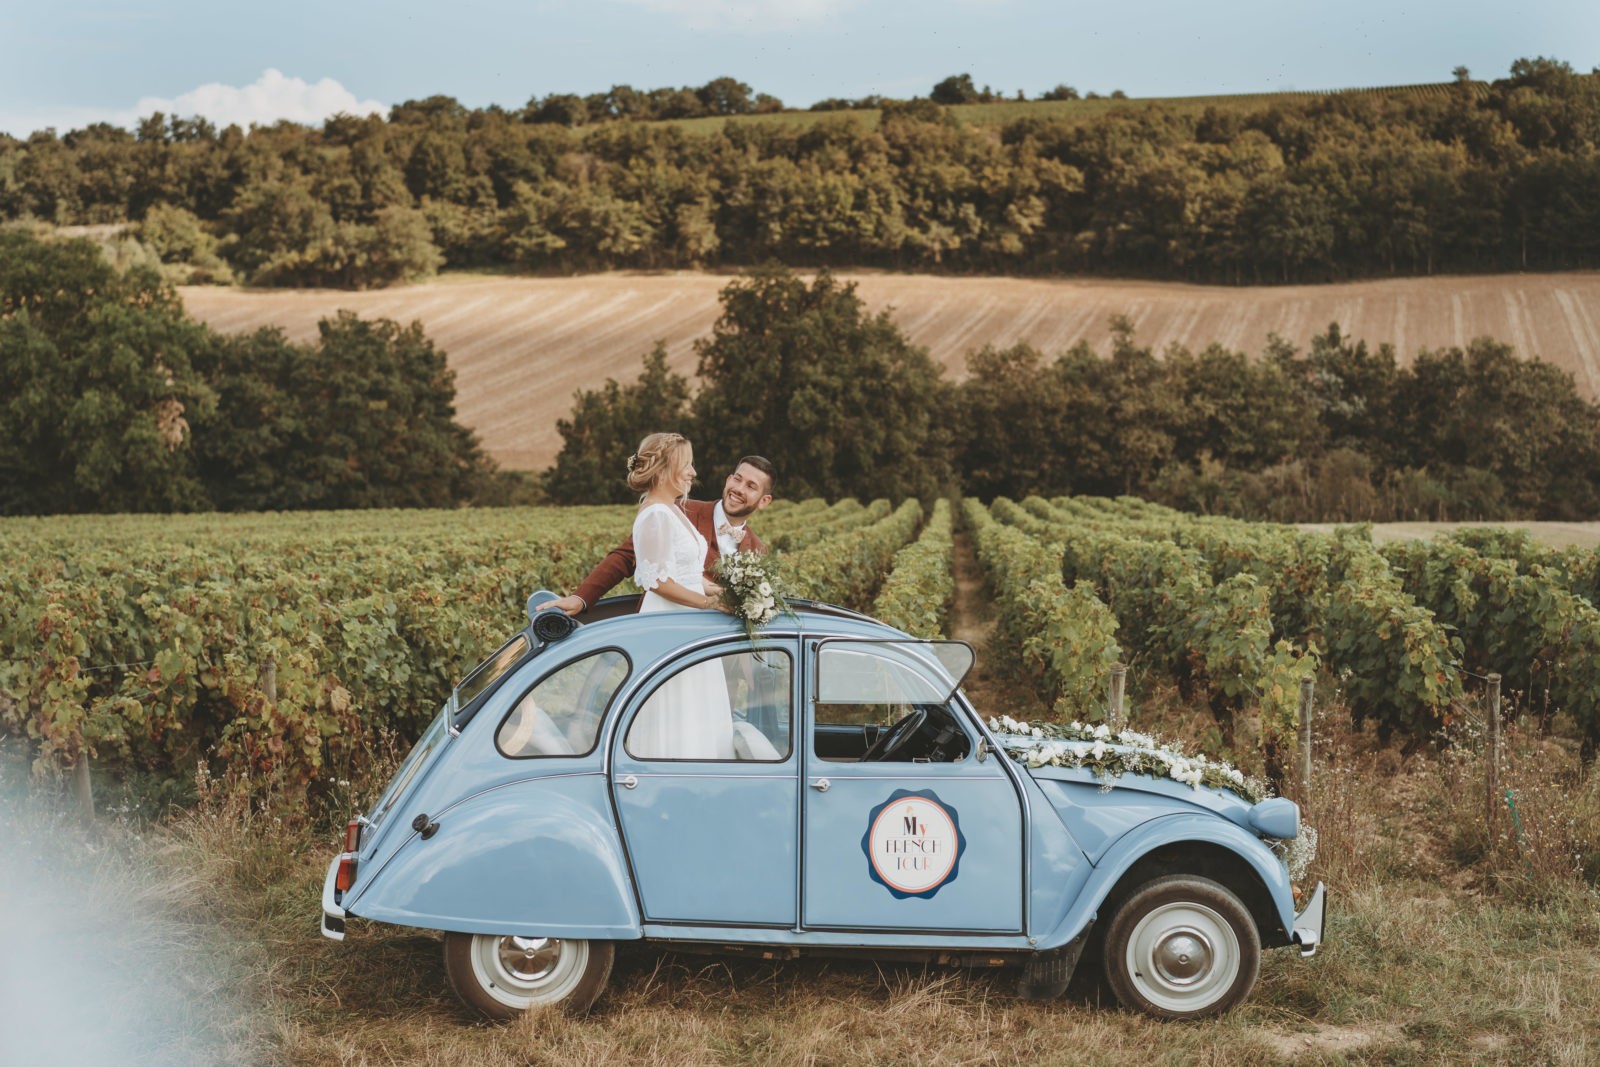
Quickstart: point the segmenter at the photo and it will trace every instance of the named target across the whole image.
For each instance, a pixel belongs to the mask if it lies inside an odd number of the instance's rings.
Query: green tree
[[[686,428],[689,421],[689,379],[668,369],[666,344],[659,341],[644,358],[642,371],[635,383],[623,385],[609,378],[600,389],[577,391],[572,417],[556,422],[563,444],[553,467],[544,474],[544,488],[551,501],[569,504],[628,503],[637,497],[625,484],[625,461],[648,433]]]
[[[364,320],[347,311],[320,322],[317,346],[291,344],[276,329],[218,342],[206,372],[218,399],[215,416],[196,425],[197,466],[213,498],[223,509],[405,507],[444,507],[470,500],[491,468],[471,432],[455,421],[453,371],[416,322],[406,327],[387,319]]]
[[[941,105],[956,105],[978,102],[979,94],[969,73],[956,74],[952,75],[935,84],[930,93],[930,99]]]
[[[1071,458],[1061,453],[1061,421],[1067,406],[1061,377],[1047,373],[1041,354],[1025,342],[1002,350],[988,346],[967,356],[967,377],[955,388],[958,435],[957,463],[964,493],[988,500],[1000,495],[1015,498],[1064,492],[1070,488],[1067,471]]]
[[[840,282],[823,270],[810,285],[784,268],[764,268],[728,285],[721,293],[722,313],[710,337],[696,342],[701,389],[694,401],[694,432],[698,456],[710,471],[732,465],[740,455],[755,452],[773,459],[785,496],[874,497],[931,496],[950,486],[947,390],[925,349],[910,344],[886,312],[868,314],[853,285]]]
[[[207,330],[186,318],[176,294],[154,271],[140,268],[119,276],[89,241],[41,242],[24,232],[0,230],[0,513],[31,513],[187,510],[206,506],[206,498],[190,467],[191,422],[206,415],[215,400],[192,366],[210,344]]]

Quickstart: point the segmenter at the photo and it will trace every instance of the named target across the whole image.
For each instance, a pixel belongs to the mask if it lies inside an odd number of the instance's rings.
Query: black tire
[[[1256,925],[1248,910],[1229,889],[1209,879],[1186,875],[1169,875],[1149,881],[1132,892],[1116,911],[1106,929],[1103,963],[1107,980],[1119,1001],[1126,1007],[1163,1019],[1194,1019],[1225,1012],[1249,997],[1259,972],[1260,943]]]
[[[451,985],[463,1002],[495,1020],[508,1020],[535,1006],[556,1005],[576,1014],[586,1012],[602,992],[611,974],[615,947],[608,941],[447,933],[444,946],[445,964]]]

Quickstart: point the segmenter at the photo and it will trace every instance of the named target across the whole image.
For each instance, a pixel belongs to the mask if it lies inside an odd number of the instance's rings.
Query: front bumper
[[[1295,918],[1292,936],[1293,942],[1299,945],[1301,955],[1306,958],[1314,955],[1322,943],[1325,923],[1325,904],[1326,892],[1324,883],[1318,882],[1307,905]]]
[[[326,875],[322,895],[322,907],[321,930],[322,935],[336,941],[342,941],[345,936],[345,922],[347,913],[336,900],[336,880],[342,854],[333,858]]]

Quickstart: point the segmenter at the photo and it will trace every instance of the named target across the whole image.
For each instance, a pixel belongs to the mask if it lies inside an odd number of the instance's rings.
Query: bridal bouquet
[[[778,613],[790,611],[786,598],[787,591],[770,558],[753,552],[741,552],[728,556],[722,556],[715,565],[714,576],[722,588],[721,601],[723,607],[742,622],[748,636],[753,640],[756,628],[772,620]]]

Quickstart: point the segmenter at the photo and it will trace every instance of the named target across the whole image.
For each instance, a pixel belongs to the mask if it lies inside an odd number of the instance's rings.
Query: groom
[[[714,566],[720,556],[740,551],[766,554],[767,546],[746,524],[749,517],[772,503],[774,468],[769,460],[753,455],[742,458],[727,479],[720,499],[716,502],[689,500],[683,504],[684,512],[705,537],[709,547],[703,566],[706,578],[711,580]],[[635,554],[630,536],[596,566],[573,594],[541,605],[540,610],[557,607],[569,615],[577,615],[590,607],[635,570]]]

